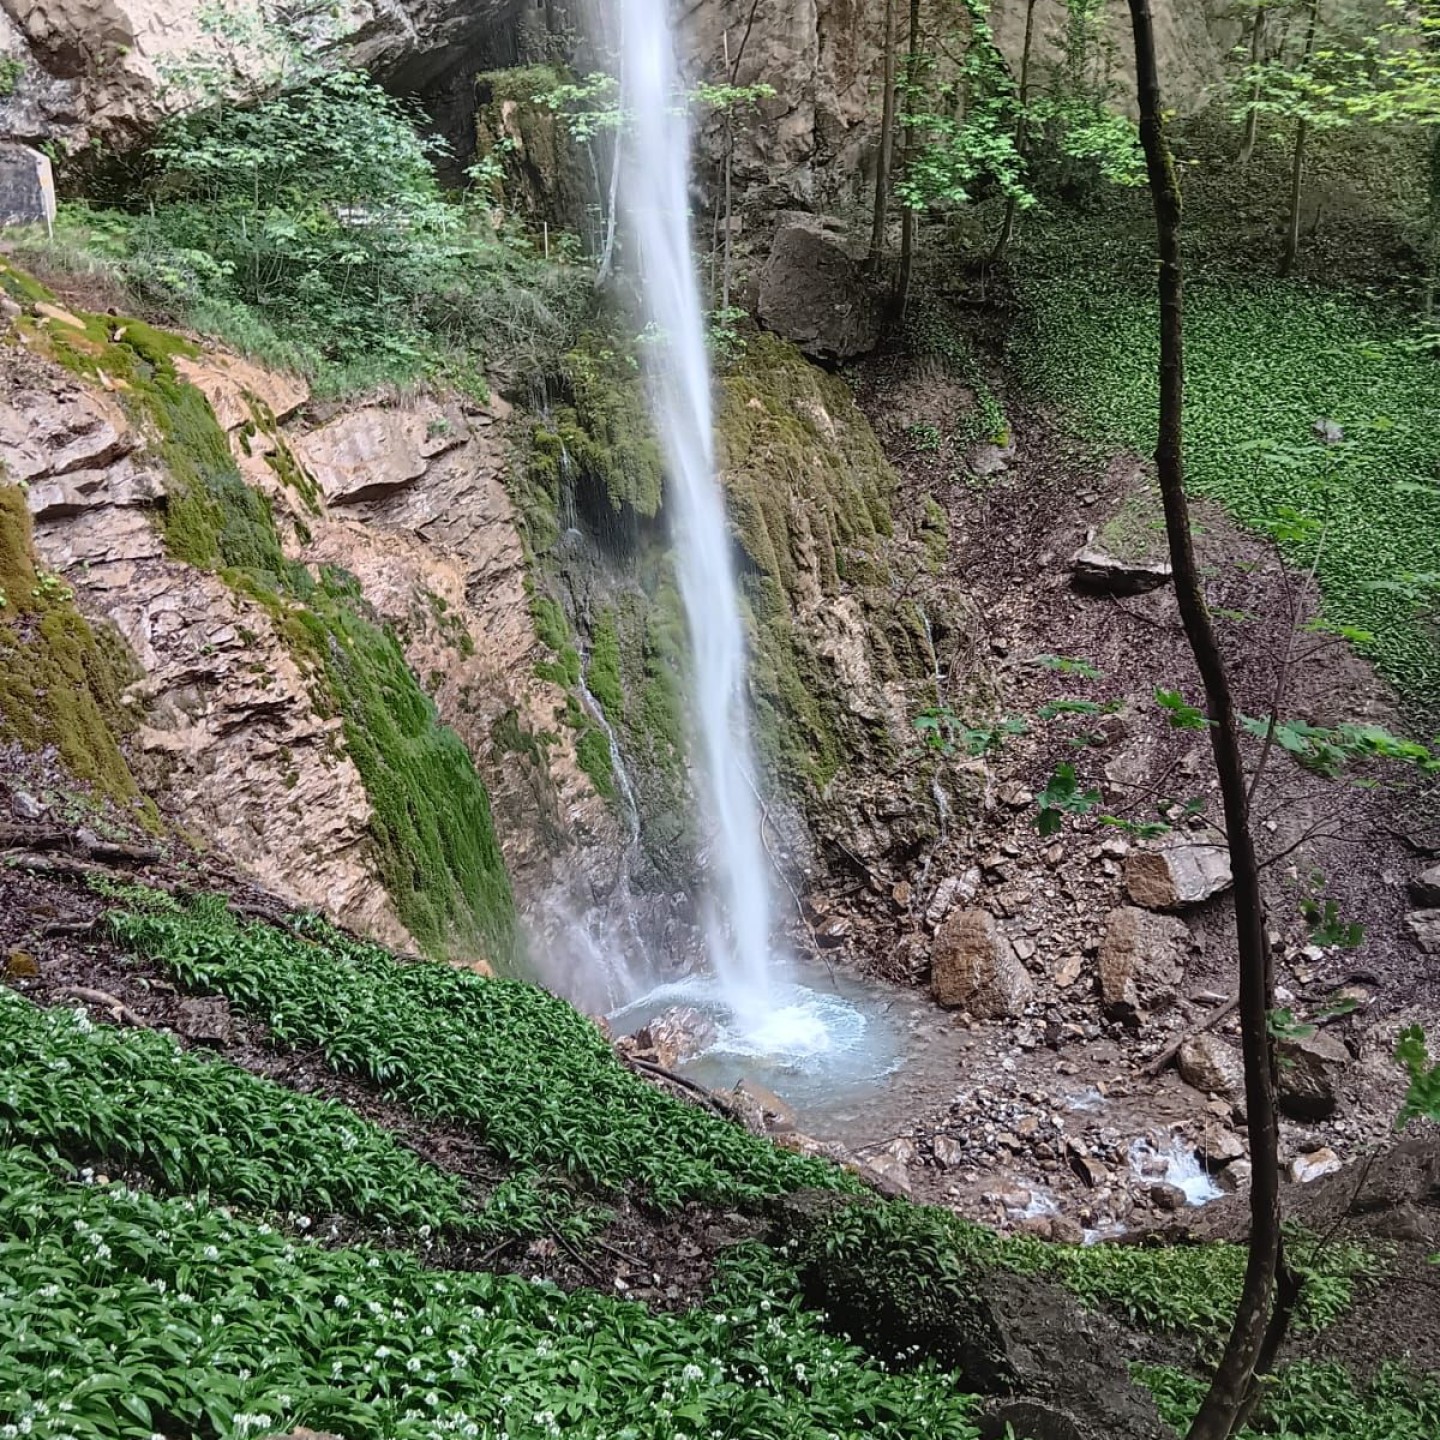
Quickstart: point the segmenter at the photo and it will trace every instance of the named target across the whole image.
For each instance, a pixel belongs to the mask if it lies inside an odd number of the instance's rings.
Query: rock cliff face
[[[747,0],[700,0],[683,11],[684,49],[693,68],[716,80],[725,74],[727,53],[739,85],[768,84],[776,93],[759,104],[764,124],[741,126],[735,162],[738,181],[775,207],[838,209],[864,198],[873,176],[885,0],[806,0],[754,6]],[[1155,23],[1167,101],[1195,109],[1220,81],[1221,62],[1235,40],[1234,23],[1223,18],[1223,6],[1212,0],[1180,0],[1156,8]],[[990,17],[998,44],[1016,68],[1025,31],[1026,0],[994,0]],[[1132,91],[1128,9],[1122,0],[1110,0],[1107,33],[1115,48],[1110,63],[1121,96]],[[1035,64],[1042,67],[1056,58],[1067,10],[1058,0],[1039,0],[1035,15]],[[719,124],[712,122],[702,139],[714,166],[724,154]],[[928,30],[934,25],[934,0],[925,0],[921,22]]]
[[[185,494],[180,476],[203,453],[204,431],[178,438],[156,432],[127,381],[74,373],[96,319],[55,314],[15,321],[0,369],[0,425],[11,479],[24,483],[41,562],[73,588],[82,613],[115,624],[143,672],[126,699],[141,721],[134,740],[150,788],[171,818],[288,899],[313,905],[392,943],[414,945],[385,855],[383,804],[351,726],[376,723],[373,708],[360,720],[325,676],[327,664],[355,637],[333,626],[316,654],[314,615],[232,568],[193,563],[176,529]],[[180,395],[203,395],[250,494],[259,496],[296,574],[345,577],[365,622],[394,634],[419,688],[395,701],[393,682],[380,675],[393,719],[411,741],[430,722],[412,709],[426,692],[485,780],[506,865],[523,900],[548,912],[585,910],[615,887],[620,843],[618,821],[577,763],[572,733],[556,721],[566,693],[535,672],[539,657],[520,535],[505,486],[507,406],[429,402],[324,410],[310,407],[304,386],[222,353],[185,348],[172,356]],[[489,828],[489,813],[447,817],[458,830]]]
[[[73,150],[93,137],[126,144],[147,133],[187,92],[174,84],[176,64],[202,61],[242,90],[270,72],[257,33],[259,5],[239,4],[220,8],[228,19],[215,23],[216,8],[196,0],[4,0],[0,5],[0,52],[19,59],[26,65],[12,93],[0,101],[0,132],[15,139],[65,141]],[[460,67],[478,68],[513,51],[517,33],[530,21],[520,0],[347,0],[337,7],[299,6],[298,32],[314,48],[334,48],[402,91],[426,90]]]

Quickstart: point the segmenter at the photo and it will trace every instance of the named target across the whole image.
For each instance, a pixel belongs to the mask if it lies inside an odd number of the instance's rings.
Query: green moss
[[[664,468],[661,451],[650,424],[640,363],[633,350],[614,338],[588,331],[565,358],[563,380],[572,402],[555,410],[548,427],[536,428],[532,466],[538,484],[558,500],[565,455],[577,476],[598,487],[616,513],[628,509],[642,517],[656,516],[662,501]]]
[[[558,601],[547,595],[535,594],[531,601],[531,611],[538,639],[557,654],[569,643],[569,626],[563,608]]]
[[[613,725],[621,724],[625,717],[625,699],[621,675],[619,640],[613,612],[607,611],[599,617],[592,635],[592,650],[586,679],[587,687],[595,698],[606,718]]]
[[[315,598],[313,614],[324,630],[324,666],[344,721],[347,748],[362,777],[374,811],[373,828],[381,874],[403,923],[429,952],[459,956],[476,949],[500,965],[512,963],[516,949],[513,898],[493,827],[489,797],[460,738],[440,722],[433,703],[416,682],[393,635],[365,615],[353,577],[327,570]]]
[[[577,763],[590,780],[597,793],[608,800],[616,797],[617,792],[609,740],[599,727],[590,725],[581,731],[576,742]]]
[[[532,104],[537,96],[547,95],[554,91],[566,78],[563,72],[554,66],[530,65],[484,71],[476,75],[475,84],[482,103],[517,102],[521,104]]]
[[[743,360],[726,379],[718,420],[719,459],[733,523],[752,568],[741,580],[754,622],[754,661],[752,670],[757,742],[768,768],[785,784],[824,788],[845,762],[847,716],[837,694],[833,666],[822,660],[792,617],[802,598],[813,604],[816,584],[822,595],[839,595],[844,588],[885,588],[890,583],[885,544],[892,531],[890,503],[896,481],[876,438],[843,381],[808,364],[792,345],[762,334],[750,342]]]
[[[102,637],[74,608],[68,588],[37,573],[31,544],[30,519],[23,492],[16,485],[0,484],[0,637],[0,738],[33,751],[53,746],[69,773],[115,801],[133,801],[139,793],[118,741],[135,723],[121,699],[124,688],[135,676],[134,662],[117,635]]]

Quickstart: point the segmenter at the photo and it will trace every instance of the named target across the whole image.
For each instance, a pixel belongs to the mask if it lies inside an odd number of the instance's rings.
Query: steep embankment
[[[186,871],[160,862],[123,885],[93,862],[82,879],[47,876],[43,856],[0,871],[0,914],[20,944],[0,993],[0,1129],[7,1241],[0,1265],[12,1341],[0,1358],[0,1423],[31,1434],[248,1436],[318,1426],[355,1440],[404,1435],[749,1435],[976,1436],[1002,1424],[1067,1423],[1087,1438],[1166,1435],[1152,1402],[1126,1378],[1126,1357],[1177,1420],[1194,1401],[1190,1364],[1224,1331],[1244,1252],[1222,1244],[1174,1251],[1004,1243],[945,1214],[861,1197],[848,1173],[780,1151],[706,1108],[667,1098],[622,1066],[591,1024],[539,991],[438,966],[405,963],[241,888],[236,903],[271,919],[244,922],[216,900],[177,901]],[[1346,1240],[1318,1252],[1300,1329],[1310,1360],[1287,1367],[1267,1405],[1267,1425],[1303,1424],[1312,1440],[1427,1434],[1440,1397],[1395,1365],[1357,1383],[1330,1360],[1325,1334],[1389,1302],[1367,1277],[1382,1263]],[[1413,1198],[1427,1217],[1435,1196],[1422,1168],[1384,1173],[1391,1206]],[[1422,1309],[1427,1291],[1415,1291],[1413,1360],[1428,1365]],[[1410,1282],[1411,1246],[1392,1285]]]

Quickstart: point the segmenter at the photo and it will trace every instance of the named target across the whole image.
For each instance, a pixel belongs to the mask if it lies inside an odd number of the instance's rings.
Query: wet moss
[[[0,706],[0,738],[34,752],[52,747],[71,774],[110,800],[133,803],[139,792],[119,743],[135,724],[122,699],[124,688],[136,678],[135,664],[117,633],[94,629],[75,609],[67,586],[37,570],[31,542],[30,518],[24,495],[18,486],[0,483]]]
[[[621,678],[619,639],[613,612],[605,611],[597,622],[592,635],[592,648],[587,677],[587,687],[599,705],[607,720],[613,725],[622,723],[625,717],[626,701]]]
[[[607,800],[613,800],[618,795],[609,740],[600,728],[588,723],[579,733],[576,743],[577,764],[590,780],[597,793]]]
[[[752,338],[742,360],[726,378],[718,420],[719,458],[735,530],[747,563],[740,577],[753,622],[752,682],[757,744],[766,767],[785,785],[822,790],[846,761],[849,718],[837,692],[833,666],[819,655],[795,616],[846,590],[886,589],[890,579],[885,545],[892,532],[891,501],[896,480],[870,427],[864,422],[844,381],[812,367],[793,347],[771,335]]]
[[[435,706],[416,681],[393,634],[367,614],[356,583],[342,572],[326,571],[310,613],[322,628],[325,670],[343,718],[347,748],[363,780],[375,814],[372,823],[379,868],[402,922],[429,952],[461,959],[477,951],[504,967],[517,959],[513,896],[495,835],[488,794],[460,737],[440,722]]]

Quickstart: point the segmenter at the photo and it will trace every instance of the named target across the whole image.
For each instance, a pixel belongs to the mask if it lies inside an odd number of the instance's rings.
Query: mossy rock
[[[32,548],[30,515],[19,486],[0,484],[0,737],[33,752],[53,747],[69,773],[113,801],[132,802],[140,793],[119,743],[134,728],[135,718],[122,701],[123,691],[138,675],[136,664],[116,632],[93,628],[75,608],[70,590],[55,577],[39,573]]]

